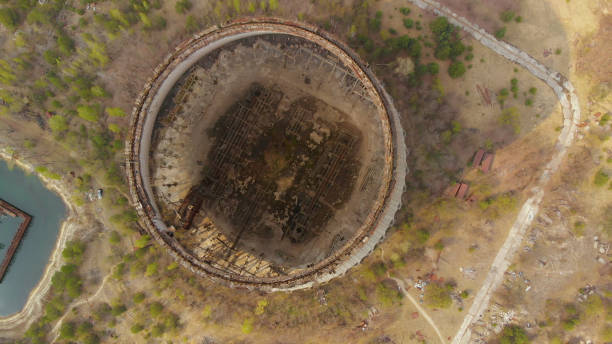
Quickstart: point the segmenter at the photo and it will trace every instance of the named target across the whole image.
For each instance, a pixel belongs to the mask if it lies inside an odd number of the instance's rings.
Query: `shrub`
[[[197,21],[193,15],[188,15],[185,22],[185,27],[188,32],[194,32],[198,30],[199,26]],[[254,12],[254,7],[253,10]]]
[[[533,95],[536,95],[537,92],[537,88],[536,87],[532,87],[529,89],[529,93]]]
[[[144,328],[141,324],[134,324],[130,329],[131,333],[135,333],[134,334],[141,332]]]
[[[49,120],[48,124],[54,134],[59,134],[67,130],[68,126],[66,118],[60,115],[53,115]]]
[[[428,72],[432,75],[434,75],[438,74],[439,70],[439,66],[436,62],[432,62],[428,64],[427,63],[427,68]]]
[[[601,117],[599,121],[599,125],[601,126],[605,126],[607,124],[611,117],[609,113],[607,113],[602,116]]]
[[[126,114],[121,108],[117,107],[108,107],[110,108],[106,108],[105,111],[109,116],[114,117],[122,117],[126,116]]]
[[[111,314],[114,316],[118,316],[122,314],[127,311],[127,309],[125,305],[121,304],[117,304],[113,306],[111,310]]]
[[[157,274],[158,268],[158,263],[156,262],[154,262],[149,264],[148,263],[145,274],[146,277],[150,277],[156,274]]]
[[[516,134],[520,133],[520,114],[516,107],[511,107],[503,110],[501,116],[499,120],[502,125],[506,125],[511,126]]]
[[[109,242],[114,245],[119,244],[121,240],[121,237],[118,232],[113,230],[113,231],[110,232],[109,238]]]
[[[149,311],[151,316],[155,318],[162,314],[163,309],[163,305],[162,304],[158,302],[153,302],[149,307]]]
[[[426,286],[424,298],[427,305],[433,308],[447,308],[451,306],[452,300],[450,295],[450,291],[448,287],[438,283],[432,282]]]
[[[505,35],[507,30],[506,27],[503,27],[495,31],[494,36],[498,39],[502,39]]]
[[[76,334],[78,338],[85,338],[87,335],[91,333],[93,329],[93,325],[89,322],[85,321],[81,323],[76,327]]]
[[[135,244],[134,244],[136,248],[143,248],[147,246],[148,245],[151,238],[150,236],[145,234],[146,235],[142,235],[139,239],[136,240]]]
[[[612,342],[612,327],[611,325],[607,325],[602,331],[601,333],[602,339],[605,342]]]
[[[278,0],[269,0],[268,3],[268,8],[272,11],[276,11],[278,9],[279,5],[279,4]]]
[[[509,11],[505,11],[500,14],[500,19],[504,22],[509,22],[515,17],[515,13],[513,11],[507,10]]]
[[[17,78],[17,77],[14,72],[14,70],[6,60],[0,59],[0,83],[9,85],[13,83]]]
[[[165,331],[165,329],[163,325],[161,324],[156,324],[151,330],[151,336],[156,337],[160,337]]]
[[[258,301],[257,306],[254,312],[256,316],[257,315],[262,315],[265,311],[265,310],[268,305],[268,301],[264,299]]]
[[[192,3],[188,0],[178,0],[175,5],[175,9],[177,13],[183,14],[192,8]]]
[[[584,304],[585,310],[585,314],[588,316],[593,316],[598,314],[602,312],[604,309],[603,301],[601,297],[597,294],[590,294]]]
[[[77,110],[78,116],[85,120],[92,122],[97,122],[99,118],[100,112],[100,106],[97,104],[93,105],[81,105],[77,106]]]
[[[60,328],[60,338],[65,339],[74,339],[75,337],[75,328],[73,323],[71,322],[64,322]]]
[[[403,24],[405,28],[410,29],[413,27],[414,22],[413,20],[409,18],[405,18],[404,20],[403,18]]]
[[[500,344],[525,344],[530,342],[525,331],[522,327],[515,325],[511,325],[505,327],[501,334],[500,340]]]
[[[369,27],[371,31],[375,32],[379,32],[381,28],[382,22],[382,13],[381,11],[377,11],[374,18],[370,19],[369,23]]]
[[[66,56],[68,56],[72,54],[75,50],[75,44],[73,39],[62,31],[61,30],[58,34],[57,41],[58,48],[61,53]]]
[[[15,9],[8,7],[3,7],[5,8],[0,8],[0,24],[1,24],[11,31],[16,29],[18,25],[19,21],[19,14]]]
[[[411,9],[405,7],[401,7],[399,10],[401,14],[405,15],[409,15],[411,13]]]
[[[50,50],[46,50],[43,54],[43,57],[46,62],[52,66],[55,66],[59,64],[60,60],[60,56],[59,52],[53,49],[48,49]]]
[[[430,235],[429,231],[428,230],[424,228],[421,228],[416,231],[416,235],[417,241],[418,243],[423,244],[429,239]]]
[[[384,307],[388,307],[401,300],[403,296],[397,289],[387,286],[383,281],[377,285],[376,290],[376,294],[379,301]]]
[[[459,61],[455,61],[450,64],[448,69],[448,73],[451,78],[458,78],[464,75],[466,70],[466,69],[463,63]]]
[[[253,330],[253,320],[252,318],[248,318],[244,320],[241,327],[241,331],[245,334],[250,334]]]
[[[595,174],[594,183],[595,185],[600,187],[606,185],[609,179],[609,176],[601,169]]]
[[[71,241],[66,244],[66,246],[62,252],[62,256],[66,261],[70,263],[79,264],[82,259],[83,254],[85,250],[85,245],[79,241]]]
[[[133,301],[135,304],[139,304],[144,301],[145,297],[145,296],[144,292],[139,292],[133,295]]]

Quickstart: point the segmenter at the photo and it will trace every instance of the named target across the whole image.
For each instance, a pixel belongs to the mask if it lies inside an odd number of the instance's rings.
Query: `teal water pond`
[[[31,222],[6,274],[0,285],[0,316],[7,316],[19,312],[23,307],[30,293],[40,280],[56,243],[60,227],[66,216],[67,210],[63,200],[55,193],[46,188],[37,176],[25,173],[21,168],[15,167],[10,168],[5,161],[0,159],[0,197],[33,217]],[[0,251],[0,259],[3,259],[13,236],[22,220],[6,216],[0,216],[0,247],[4,246]]]

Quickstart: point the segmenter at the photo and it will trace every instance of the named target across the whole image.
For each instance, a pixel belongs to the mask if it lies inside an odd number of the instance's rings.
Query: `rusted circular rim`
[[[362,62],[357,54],[331,35],[314,26],[275,18],[250,18],[229,22],[221,26],[215,26],[182,43],[157,67],[138,98],[132,112],[130,130],[126,144],[126,168],[132,201],[139,215],[140,222],[149,234],[161,245],[168,249],[171,255],[185,267],[199,274],[230,285],[267,290],[286,290],[306,287],[318,282],[323,282],[343,273],[366,257],[384,235],[399,205],[405,182],[405,164],[406,150],[398,115],[389,96],[367,65]],[[167,93],[158,93],[162,87],[167,90],[169,84],[164,84],[169,76],[176,77],[203,56],[225,44],[238,39],[263,34],[285,34],[303,38],[320,46],[339,58],[364,85],[378,111],[383,133],[385,152],[385,163],[381,185],[376,201],[363,225],[345,245],[329,257],[293,274],[274,277],[256,277],[240,275],[214,267],[187,252],[178,242],[164,233],[165,224],[161,220],[150,184],[148,159],[153,125],[156,120],[158,109],[150,112],[150,108],[163,101]]]

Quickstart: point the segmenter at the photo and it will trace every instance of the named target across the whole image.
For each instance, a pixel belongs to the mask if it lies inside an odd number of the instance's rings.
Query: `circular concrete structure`
[[[271,291],[305,288],[341,275],[368,255],[383,237],[400,205],[406,174],[406,149],[398,115],[389,96],[369,69],[352,50],[330,35],[313,26],[269,18],[233,21],[221,27],[214,27],[181,44],[155,70],[133,109],[130,133],[126,146],[127,171],[132,199],[145,230],[182,265],[198,274],[229,285]],[[269,171],[268,160],[275,162],[274,179],[270,182],[259,174],[243,175],[245,171]],[[198,128],[196,138],[183,139],[192,127]],[[292,146],[293,154],[284,159],[283,146]],[[295,179],[304,180],[291,194],[291,184]],[[280,136],[282,140],[262,143],[260,139]],[[189,232],[200,237],[195,245]],[[237,175],[243,179],[229,180],[227,175]],[[194,216],[199,225],[191,230]],[[328,212],[303,209],[323,209],[333,209]],[[300,149],[311,153],[299,156]],[[238,194],[240,198],[232,199],[229,194]],[[172,213],[177,213],[177,222],[172,219]],[[176,229],[177,223],[184,224],[184,228]],[[263,206],[270,201],[274,206]]]

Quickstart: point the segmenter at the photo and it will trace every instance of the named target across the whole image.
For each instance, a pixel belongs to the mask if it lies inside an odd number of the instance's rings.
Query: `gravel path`
[[[573,86],[565,77],[545,66],[526,53],[507,43],[496,39],[480,27],[459,16],[448,8],[432,0],[409,0],[410,2],[423,9],[448,18],[449,22],[460,27],[484,45],[511,61],[523,67],[550,86],[557,96],[562,107],[564,124],[563,128],[556,144],[553,156],[546,166],[535,187],[531,190],[532,195],[523,205],[514,224],[511,229],[506,240],[493,261],[483,285],[476,295],[474,301],[453,340],[452,344],[469,343],[471,336],[471,326],[474,321],[481,318],[484,312],[488,307],[492,292],[502,283],[505,272],[508,268],[528,228],[538,212],[540,203],[544,194],[544,188],[552,175],[557,170],[573,141],[580,118],[580,109],[577,95]]]

